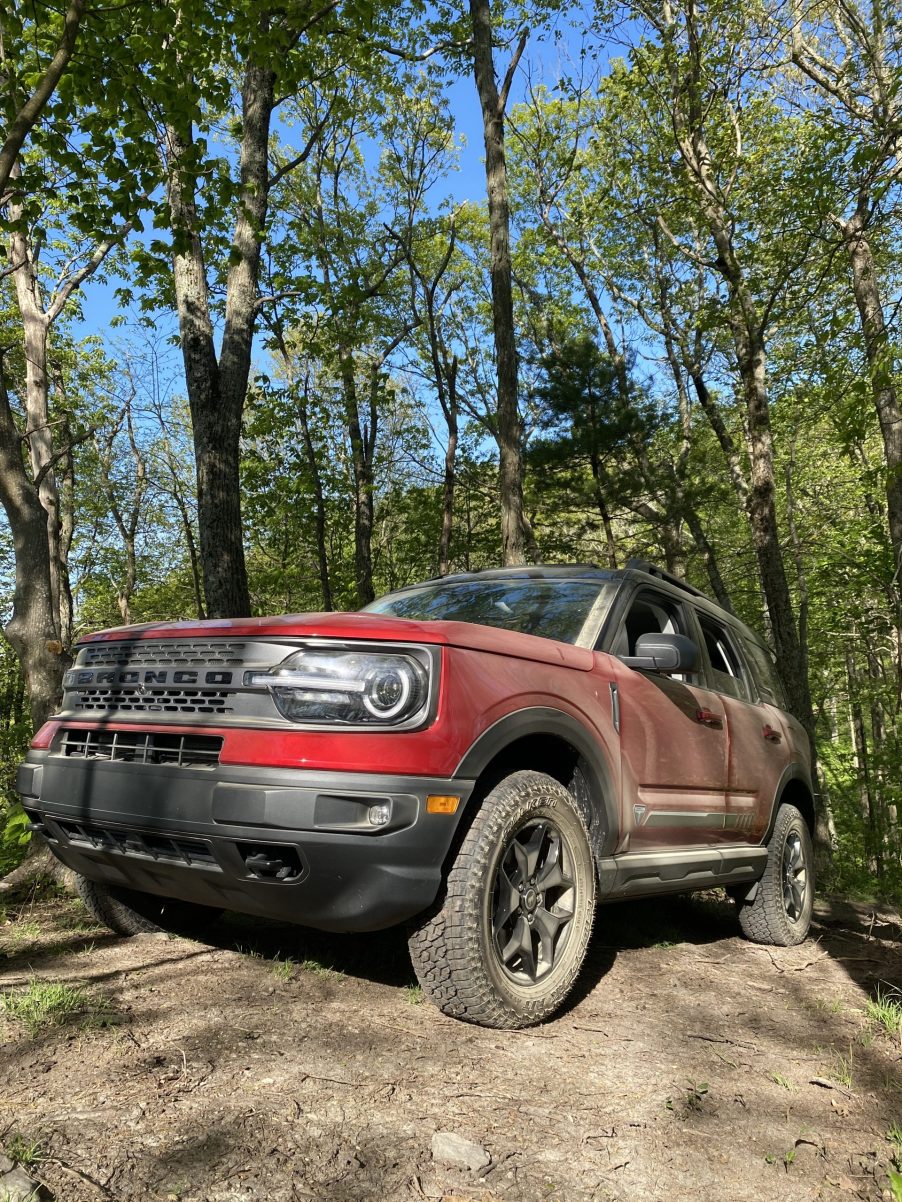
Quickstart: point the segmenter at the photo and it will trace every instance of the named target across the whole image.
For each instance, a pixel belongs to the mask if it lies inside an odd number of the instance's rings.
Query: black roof
[[[392,590],[397,593],[420,587],[424,584],[444,582],[461,583],[473,581],[530,579],[539,580],[581,580],[601,582],[608,580],[621,580],[625,578],[645,577],[651,583],[662,583],[691,595],[708,611],[726,621],[766,650],[766,645],[761,638],[735,615],[726,610],[714,600],[693,585],[647,560],[631,558],[622,569],[604,568],[594,563],[540,564],[490,568],[476,571],[436,577]]]
[[[646,560],[630,559],[623,569],[603,568],[594,563],[548,564],[538,564],[491,568],[465,573],[434,577],[424,583],[442,582],[459,583],[484,580],[525,579],[546,580],[563,579],[570,580],[579,579],[603,581],[622,578],[628,573],[641,572],[657,580],[666,582],[698,597],[708,599],[705,594],[687,582]],[[404,591],[404,587],[418,587],[411,584],[394,591]]]

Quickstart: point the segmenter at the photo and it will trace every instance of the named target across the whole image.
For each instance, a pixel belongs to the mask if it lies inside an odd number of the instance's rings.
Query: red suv
[[[738,904],[741,927],[754,940],[787,946],[805,939],[813,901],[811,838],[814,806],[807,735],[786,711],[768,652],[752,632],[693,588],[642,562],[619,572],[588,566],[527,567],[445,577],[390,593],[361,612],[161,624],[114,629],[81,640],[59,714],[39,731],[17,780],[25,808],[58,857],[76,872],[87,908],[112,929],[127,934],[176,925],[214,909],[229,909],[335,931],[368,931],[411,920],[410,953],[423,990],[449,1015],[491,1026],[518,1028],[549,1017],[568,995],[585,956],[597,902],[724,886]]]

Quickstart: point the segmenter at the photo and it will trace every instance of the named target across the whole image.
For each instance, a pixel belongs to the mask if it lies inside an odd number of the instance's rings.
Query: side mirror
[[[636,655],[621,657],[622,662],[627,666],[638,670],[659,672],[669,674],[693,673],[696,669],[699,659],[699,649],[695,642],[686,636],[678,634],[650,633],[639,636],[636,642]]]

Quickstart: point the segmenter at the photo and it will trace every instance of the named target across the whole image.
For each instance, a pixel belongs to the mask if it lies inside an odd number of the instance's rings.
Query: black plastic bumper
[[[19,770],[17,784],[25,808],[60,860],[87,878],[113,885],[334,931],[372,931],[399,923],[429,906],[438,893],[444,862],[473,781],[218,766],[197,768],[75,759],[64,755],[32,752]],[[429,794],[456,795],[461,799],[456,816],[425,812]],[[373,825],[369,813],[373,806],[387,806],[391,814],[386,825]]]

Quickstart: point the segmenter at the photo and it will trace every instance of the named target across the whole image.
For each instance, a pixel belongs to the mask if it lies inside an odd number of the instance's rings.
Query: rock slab
[[[432,1137],[432,1154],[434,1161],[475,1172],[487,1167],[491,1162],[491,1157],[488,1151],[479,1144],[455,1133],[443,1131],[438,1131]]]
[[[5,1202],[47,1202],[53,1197],[41,1183],[31,1178],[27,1172],[4,1155],[0,1155],[0,1198]]]

